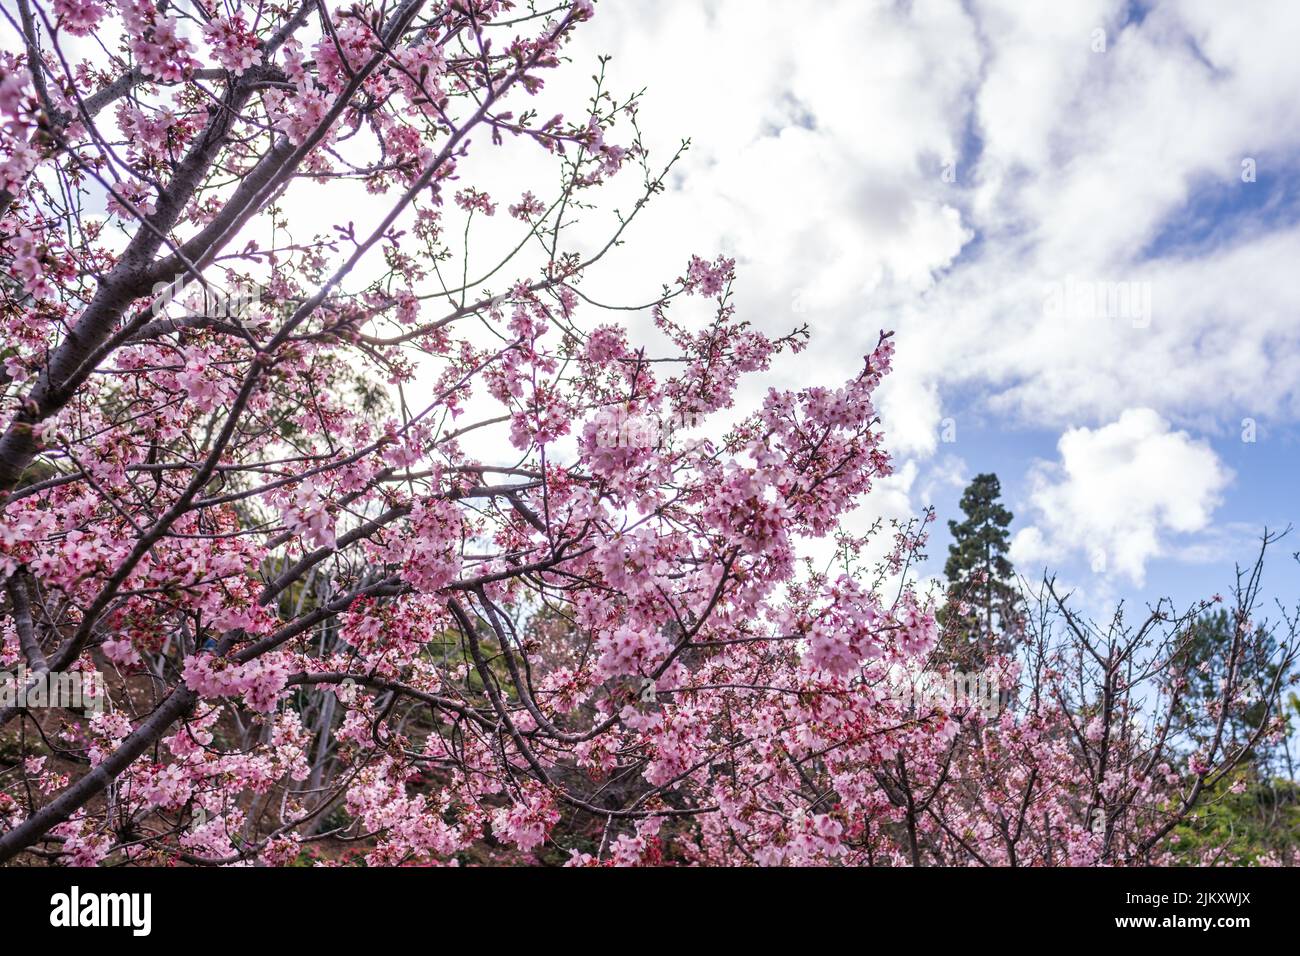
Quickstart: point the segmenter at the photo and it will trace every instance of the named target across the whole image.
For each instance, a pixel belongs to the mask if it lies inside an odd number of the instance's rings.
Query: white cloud
[[[1012,559],[1025,570],[1076,556],[1082,558],[1096,574],[1124,575],[1135,584],[1143,583],[1147,561],[1170,551],[1176,538],[1205,530],[1233,475],[1208,445],[1174,429],[1156,412],[1146,408],[1126,410],[1115,422],[1096,429],[1082,428],[1068,430],[1059,441],[1060,462],[1040,464],[1032,475],[1029,501],[1036,523],[1019,531],[1012,540]]]
[[[639,123],[653,163],[664,161],[685,135],[694,145],[670,181],[584,288],[595,300],[619,304],[649,301],[693,253],[737,256],[739,312],[758,327],[778,335],[806,321],[815,336],[807,352],[784,359],[748,391],[841,381],[853,374],[881,328],[896,329],[899,352],[877,402],[900,473],[869,500],[865,511],[896,516],[925,503],[941,481],[939,427],[961,389],[962,403],[987,425],[1066,429],[1061,445],[1065,477],[1046,478],[1075,514],[1094,514],[1070,495],[1110,473],[1073,475],[1064,454],[1069,442],[1121,438],[1143,423],[1125,410],[1138,407],[1174,424],[1147,437],[1198,462],[1202,485],[1173,493],[1203,508],[1185,513],[1150,496],[1132,503],[1138,525],[1129,542],[1098,517],[1082,527],[1100,527],[1112,569],[1136,576],[1181,524],[1208,522],[1222,472],[1212,452],[1172,426],[1209,433],[1237,426],[1244,415],[1279,424],[1299,421],[1300,287],[1292,278],[1300,247],[1296,216],[1264,217],[1215,242],[1148,255],[1152,240],[1204,190],[1267,189],[1239,181],[1241,159],[1255,158],[1262,178],[1284,179],[1300,149],[1300,58],[1294,55],[1300,7],[1290,0],[1229,4],[1216,0],[1155,0],[1130,22],[1127,0],[1026,3],[1021,0],[827,0],[814,4],[790,0],[608,0],[565,52],[574,64],[552,74],[532,105],[545,115],[586,102],[598,54],[613,54],[605,87],[623,95],[646,87]],[[1150,282],[1151,322],[1051,320],[1043,312],[1044,289],[1066,279]],[[554,163],[531,144],[510,140],[499,151],[476,141],[472,159],[499,203],[556,182]],[[354,184],[314,187],[289,211],[296,240],[327,231],[342,209],[354,209],[361,229],[382,213]],[[501,214],[474,242],[472,274],[518,241]],[[1048,521],[1018,538],[1022,552],[1045,555],[1074,547]],[[590,214],[570,235],[579,246],[605,242],[613,218],[607,211]],[[610,184],[617,205],[627,212],[641,183],[630,169]],[[590,319],[628,321],[648,335],[646,317],[622,312]],[[1093,49],[1097,28],[1106,32],[1106,52]],[[945,163],[956,163],[956,183],[942,178]]]
[[[1139,22],[1124,23],[1124,0],[1040,4],[1000,0],[764,2],[745,0],[620,0],[605,2],[566,53],[575,64],[550,76],[534,104],[542,115],[586,102],[598,54],[613,54],[606,87],[622,95],[646,87],[639,126],[657,164],[687,135],[694,144],[672,178],[583,288],[594,300],[622,305],[652,300],[663,282],[681,274],[689,254],[737,256],[739,315],[771,334],[810,324],[812,345],[751,382],[741,406],[767,388],[839,383],[854,374],[882,328],[897,330],[897,359],[876,403],[900,474],[869,500],[863,512],[893,516],[916,511],[944,482],[939,430],[958,389],[970,415],[1001,429],[1088,426],[1063,437],[1109,435],[1139,406],[1183,429],[1212,433],[1250,416],[1278,424],[1300,420],[1300,394],[1292,370],[1300,365],[1300,285],[1290,279],[1300,252],[1300,226],[1257,224],[1223,242],[1146,257],[1149,244],[1201,188],[1267,188],[1239,183],[1240,159],[1253,156],[1266,176],[1300,153],[1300,63],[1289,40],[1300,28],[1300,6],[1286,1],[1228,5],[1213,0],[1155,3]],[[1053,320],[1044,315],[1044,289],[1066,279],[1150,282],[1151,322]],[[498,151],[476,142],[473,157],[498,203],[556,182],[553,162],[530,144],[510,141]],[[1102,528],[1112,570],[1138,576],[1181,516],[1149,499],[1134,503],[1140,528],[1121,547],[1119,530]],[[332,183],[330,196],[293,209],[297,239],[326,228],[353,197]],[[473,273],[518,240],[501,214],[474,243]],[[607,239],[614,219],[607,211],[587,215],[570,240],[588,248]],[[1046,556],[1067,546],[1048,522],[1021,537],[1022,552]],[[611,183],[614,203],[627,212],[641,183],[630,169]],[[648,317],[619,312],[587,319],[626,321],[650,336]],[[1183,450],[1204,447],[1167,427],[1164,440]],[[1107,31],[1106,53],[1092,52],[1093,29]],[[359,226],[378,214],[357,195]],[[958,449],[975,428],[957,421]],[[956,162],[957,182],[941,177],[948,162]],[[1011,462],[997,467],[1012,486]]]
[[[638,252],[605,279],[611,293],[648,289],[689,252],[723,251],[738,256],[740,314],[771,333],[808,322],[815,336],[807,353],[781,362],[761,386],[835,381],[851,374],[881,327],[897,331],[896,367],[878,401],[890,450],[902,461],[938,454],[938,430],[960,389],[964,408],[1004,428],[1102,427],[1133,407],[1146,407],[1181,428],[1216,434],[1253,415],[1280,423],[1300,420],[1300,393],[1291,370],[1300,365],[1300,286],[1289,279],[1300,250],[1295,216],[1241,217],[1234,230],[1196,247],[1151,245],[1208,188],[1232,205],[1231,190],[1270,188],[1239,181],[1241,159],[1255,157],[1263,175],[1282,173],[1300,150],[1300,63],[1289,40],[1300,28],[1300,7],[1287,0],[1231,5],[1211,0],[1145,3],[1139,17],[1125,0],[1038,4],[999,0],[911,3],[829,0],[816,4],[647,0],[601,4],[592,27],[573,50],[615,54],[609,73],[623,89],[648,87],[641,125],[660,158],[685,134],[695,142],[670,191],[659,199],[628,246]],[[1070,277],[1087,283],[1144,282],[1153,295],[1151,320],[1055,321],[1044,314],[1044,290]],[[1136,574],[1156,542],[1115,557]],[[943,182],[943,163],[956,161],[957,182]],[[1106,52],[1093,49],[1098,28],[1105,30]],[[1157,510],[1159,528],[1177,516]]]
[[[969,470],[965,461],[957,455],[947,454],[934,460],[919,487],[919,503],[923,506],[933,504],[936,494],[943,489],[962,490],[969,482]]]

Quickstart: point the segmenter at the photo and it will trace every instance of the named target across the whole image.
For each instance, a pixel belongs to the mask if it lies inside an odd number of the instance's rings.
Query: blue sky
[[[1199,434],[1232,475],[1205,533],[1168,536],[1169,553],[1147,560],[1142,587],[1108,580],[1080,558],[1040,563],[1021,562],[1020,572],[1032,577],[1048,569],[1087,588],[1090,580],[1105,604],[1119,598],[1139,602],[1166,594],[1182,605],[1216,592],[1228,593],[1237,563],[1248,564],[1262,530],[1281,531],[1297,519],[1296,494],[1300,487],[1300,425],[1288,414],[1254,415],[1243,405],[1240,427],[1234,429],[1230,416]],[[1282,166],[1264,168],[1253,184],[1208,177],[1194,184],[1187,201],[1164,218],[1137,262],[1196,257],[1246,241],[1250,236],[1292,230],[1300,220],[1300,187],[1294,154],[1288,154]],[[1033,463],[1054,460],[1061,432],[1007,419],[987,409],[985,388],[949,389],[945,409],[966,423],[960,449],[966,476],[991,471],[1001,475],[1005,502],[1020,516],[1011,526],[1012,533],[1024,527],[1026,515],[1032,515],[1032,485],[1027,470]],[[1272,548],[1267,579],[1271,596],[1293,601],[1300,592],[1300,569],[1292,555],[1300,549],[1299,530]],[[946,483],[927,499],[940,516],[928,569],[938,575],[950,540],[945,519],[959,515],[960,487]],[[981,246],[978,234],[962,254],[978,258]],[[1204,383],[1208,390],[1218,385],[1212,376]],[[1297,279],[1285,273],[1278,277],[1282,283]],[[1079,425],[1097,424],[1080,415]]]
[[[741,313],[776,334],[807,321],[815,336],[808,353],[779,365],[752,390],[847,379],[882,327],[896,330],[899,363],[879,399],[898,474],[875,492],[856,520],[905,516],[933,503],[940,516],[929,572],[939,573],[962,483],[981,471],[996,471],[1015,519],[1015,559],[1026,575],[1051,566],[1095,612],[1113,601],[1169,595],[1181,602],[1230,589],[1234,562],[1250,561],[1258,533],[1293,521],[1300,450],[1300,281],[1300,60],[1294,53],[1300,7],[1289,2],[1075,0],[1066,4],[989,1],[752,3],[741,0],[625,0],[604,4],[571,53],[576,60],[612,53],[609,82],[623,92],[646,88],[640,124],[654,156],[664,157],[683,135],[694,141],[669,190],[647,214],[610,283],[610,297],[633,301],[694,254],[736,256]],[[1276,548],[1267,581],[1276,595],[1300,594],[1299,532]],[[555,87],[556,96],[580,95],[588,71],[575,71]],[[1246,419],[1254,422],[1254,442],[1241,440]]]
[[[1141,588],[1121,579],[1100,588],[1089,561],[1075,558],[1046,564],[1020,563],[1019,572],[1031,578],[1049,570],[1079,586],[1097,588],[1097,599],[1089,604],[1095,614],[1118,599],[1141,603],[1160,596],[1170,596],[1180,607],[1217,592],[1227,596],[1235,576],[1235,563],[1249,564],[1254,556],[1257,536],[1266,528],[1279,531],[1295,520],[1296,469],[1300,462],[1296,428],[1287,426],[1252,445],[1230,439],[1210,442],[1235,477],[1214,517],[1214,526],[1223,529],[1229,541],[1194,557],[1179,556],[1157,557],[1147,561],[1145,583]],[[1010,529],[1014,533],[1025,526],[1030,492],[1024,470],[1026,463],[1053,457],[1059,435],[1051,431],[1007,430],[993,420],[970,435],[964,458],[969,476],[990,470],[1001,476],[1004,500],[1015,516]],[[1273,547],[1265,577],[1269,596],[1293,605],[1300,592],[1300,569],[1291,555],[1300,548],[1299,529]],[[940,575],[950,540],[945,519],[960,516],[960,488],[947,484],[929,499],[939,516],[926,571]],[[1174,537],[1173,544],[1194,545],[1197,536]]]

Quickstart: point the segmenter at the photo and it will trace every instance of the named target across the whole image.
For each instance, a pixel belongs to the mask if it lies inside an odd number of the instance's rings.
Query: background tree
[[[1101,624],[1078,612],[1050,578],[1028,598],[1025,637],[1015,662],[994,658],[995,668],[1018,675],[1016,704],[989,719],[974,707],[954,712],[961,726],[949,746],[917,736],[902,752],[914,768],[908,799],[897,803],[901,814],[925,801],[919,843],[926,862],[995,865],[1143,865],[1296,862],[1294,782],[1277,780],[1270,787],[1251,787],[1252,756],[1287,734],[1286,718],[1275,703],[1296,683],[1297,614],[1284,608],[1276,622],[1265,617],[1261,581],[1265,553],[1279,536],[1265,533],[1257,557],[1233,585],[1229,617],[1249,626],[1231,629],[1235,637],[1217,650],[1223,678],[1195,697],[1186,678],[1188,632],[1215,602],[1201,601],[1180,610],[1167,600],[1154,601],[1136,620],[1121,606]],[[1273,636],[1271,682],[1258,689],[1250,678],[1248,636],[1259,631]],[[1262,698],[1266,707],[1249,733],[1235,737],[1221,716],[1247,709]],[[1212,730],[1207,734],[1183,721],[1186,698]]]
[[[1246,766],[1215,786],[1196,813],[1176,828],[1177,841],[1173,848],[1174,857],[1186,865],[1300,865],[1300,785],[1284,776],[1260,780],[1254,767]]]
[[[1273,715],[1288,717],[1290,709],[1283,701],[1288,683],[1277,680],[1283,661],[1277,638],[1269,628],[1239,621],[1225,608],[1219,607],[1197,617],[1190,625],[1173,663],[1187,685],[1175,718],[1178,728],[1200,742],[1210,738],[1218,728],[1218,716],[1210,706],[1227,679],[1235,640],[1240,644],[1237,680],[1243,684],[1242,699],[1225,713],[1222,732],[1230,743],[1255,739],[1257,730]],[[1251,765],[1264,780],[1276,773],[1294,774],[1288,732],[1279,739],[1274,734],[1261,737],[1247,756]],[[1250,628],[1248,633],[1237,636],[1238,628]],[[1264,699],[1272,688],[1273,700]]]
[[[1178,828],[1177,856],[1195,862],[1206,859],[1228,863],[1295,862],[1300,842],[1300,788],[1296,784],[1292,744],[1299,712],[1288,658],[1274,625],[1256,622],[1228,608],[1219,607],[1199,615],[1189,624],[1173,663],[1182,690],[1174,720],[1175,729],[1196,747],[1203,747],[1219,732],[1230,747],[1246,744],[1242,765],[1213,789],[1194,818]],[[1242,686],[1240,697],[1225,708],[1218,705],[1222,689],[1232,679]]]
[[[1022,624],[1022,600],[1012,564],[1007,556],[1009,545],[1008,528],[1013,517],[1000,501],[1000,483],[995,473],[978,474],[963,492],[959,505],[966,517],[961,521],[949,520],[949,529],[953,539],[945,566],[947,598],[940,615],[942,632],[939,655],[948,662],[978,669],[990,655],[1008,653],[1013,647]]]

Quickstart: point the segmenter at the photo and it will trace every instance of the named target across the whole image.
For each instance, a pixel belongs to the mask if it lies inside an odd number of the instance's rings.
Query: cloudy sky
[[[771,0],[605,0],[571,53],[580,66],[608,53],[612,87],[627,92],[646,87],[640,125],[661,159],[683,135],[694,143],[664,196],[643,221],[616,281],[652,291],[692,252],[737,257],[740,309],[756,325],[777,334],[806,321],[815,333],[810,350],[772,370],[776,384],[833,383],[850,376],[882,327],[897,331],[898,361],[881,406],[898,473],[861,514],[907,514],[931,503],[950,518],[964,482],[979,471],[996,471],[1015,516],[1013,558],[1027,576],[1054,567],[1094,602],[1165,593],[1184,599],[1229,589],[1234,561],[1249,560],[1259,531],[1295,518],[1300,356],[1300,193],[1293,177],[1300,149],[1299,5],[1289,2],[1071,0],[1052,4],[1002,0],[796,3]],[[1272,564],[1275,587],[1295,580],[1290,539]],[[938,573],[947,532],[934,542],[930,571]]]
[[[858,528],[935,505],[940,519],[926,573],[939,574],[961,488],[975,473],[995,471],[1015,517],[1013,559],[1030,579],[1051,567],[1098,611],[1115,599],[1172,595],[1182,602],[1230,588],[1234,562],[1251,560],[1259,532],[1294,520],[1300,445],[1300,125],[1300,5],[1290,0],[1055,0],[603,0],[568,50],[572,65],[549,76],[540,106],[576,116],[604,54],[608,88],[623,95],[644,89],[639,124],[653,162],[666,160],[685,136],[693,146],[627,239],[583,288],[599,301],[648,302],[695,254],[735,256],[742,317],[774,335],[808,323],[812,346],[750,385],[751,398],[772,385],[838,384],[854,374],[882,328],[897,333],[897,365],[883,389],[881,410],[897,472],[853,519]],[[554,166],[538,149],[509,143],[502,149],[475,146],[474,160],[499,202],[554,180]],[[370,197],[331,183],[330,192],[295,203],[294,223],[327,233],[343,208],[367,222],[381,213]],[[1276,551],[1269,580],[1276,594],[1300,594],[1299,531]],[[633,197],[640,181],[629,171],[611,185]],[[489,251],[511,248],[518,236],[482,237]],[[618,319],[647,328],[647,316],[618,311]],[[596,222],[589,241],[603,243],[608,233]]]

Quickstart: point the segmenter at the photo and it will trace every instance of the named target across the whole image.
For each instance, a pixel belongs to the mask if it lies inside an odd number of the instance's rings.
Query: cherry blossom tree
[[[1266,534],[1254,563],[1239,575],[1229,602],[1218,596],[1179,611],[1167,600],[1156,601],[1130,624],[1122,607],[1100,626],[1074,610],[1053,579],[1046,580],[1030,604],[1038,609],[1024,658],[998,665],[1018,696],[991,721],[968,707],[963,734],[952,749],[919,748],[906,756],[943,782],[927,791],[895,778],[890,789],[903,792],[902,807],[918,790],[926,796],[912,853],[926,851],[936,863],[994,865],[1169,865],[1178,861],[1174,828],[1195,822],[1210,793],[1242,790],[1253,752],[1264,742],[1280,742],[1293,732],[1276,700],[1285,687],[1294,686],[1297,645],[1296,614],[1282,609],[1276,620],[1268,620],[1261,587],[1266,552],[1281,536]],[[1233,635],[1221,658],[1195,641],[1194,625],[1205,609],[1227,602]],[[1211,671],[1222,675],[1203,713],[1209,728],[1204,734],[1188,733],[1177,720],[1188,700],[1195,675]],[[1265,648],[1275,666],[1267,687],[1246,676],[1246,665]],[[1247,712],[1264,712],[1267,718],[1242,736],[1229,733],[1229,723]],[[1208,845],[1196,863],[1225,863],[1223,845]]]
[[[589,1],[535,5],[493,0],[280,3],[19,0],[8,24],[19,45],[0,60],[0,249],[7,268],[0,295],[5,347],[0,412],[0,566],[5,592],[0,666],[29,688],[64,673],[106,675],[92,714],[15,703],[0,711],[0,860],[282,865],[326,846],[375,865],[547,858],[577,864],[1046,863],[1151,860],[1168,831],[1167,789],[1193,775],[1178,820],[1232,758],[1219,747],[1184,756],[1135,738],[1134,669],[1149,665],[1128,638],[1093,634],[1059,602],[1078,662],[1042,652],[1030,688],[994,721],[959,704],[900,694],[898,676],[925,667],[936,640],[935,607],[912,583],[928,520],[854,537],[841,522],[890,467],[872,397],[893,357],[887,333],[865,343],[859,372],[840,386],[768,391],[752,408],[738,404],[743,377],[804,346],[807,329],[765,336],[736,312],[733,261],[698,249],[651,302],[605,304],[592,287],[681,154],[653,162],[637,128],[637,99],[614,96],[599,69],[587,104],[558,116],[539,108],[572,34],[595,12]],[[523,146],[551,165],[551,185],[500,197],[488,185],[493,155]],[[344,204],[332,231],[305,235],[294,211],[326,202],[326,188]],[[830,537],[845,559],[831,571],[800,559],[801,541]],[[632,197],[597,242],[588,222],[620,183]],[[998,661],[999,693],[1020,683],[1021,662]],[[888,554],[875,566],[861,556],[882,537]],[[507,239],[478,245],[485,223]],[[1104,832],[1080,822],[1107,810]]]

